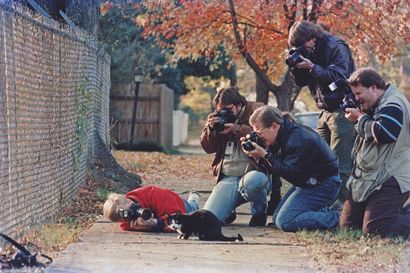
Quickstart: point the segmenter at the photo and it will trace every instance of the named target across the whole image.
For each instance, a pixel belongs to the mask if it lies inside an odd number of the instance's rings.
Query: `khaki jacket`
[[[352,154],[355,160],[351,176],[347,182],[347,188],[351,190],[354,202],[364,202],[372,192],[381,188],[382,184],[392,176],[397,180],[402,193],[410,191],[410,104],[402,93],[397,89],[390,85],[381,98],[379,103],[372,118],[376,119],[379,117],[381,109],[390,103],[397,103],[401,108],[403,112],[403,126],[396,142],[388,144],[380,144],[368,141],[361,137],[357,136]],[[366,119],[359,119],[358,128],[364,127],[362,121]]]

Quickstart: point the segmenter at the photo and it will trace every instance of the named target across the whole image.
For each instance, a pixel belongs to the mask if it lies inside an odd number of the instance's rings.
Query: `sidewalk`
[[[73,273],[128,272],[159,273],[163,272],[188,273],[250,272],[254,273],[261,272],[315,272],[313,268],[313,262],[307,255],[305,247],[297,244],[293,233],[284,233],[267,226],[255,228],[247,226],[250,219],[248,203],[238,208],[238,217],[234,223],[223,228],[224,235],[233,236],[239,233],[244,237],[244,242],[213,242],[199,241],[195,235],[188,240],[179,240],[176,233],[159,233],[127,232],[121,231],[115,223],[108,222],[102,216],[79,241],[71,245],[47,268],[46,273]],[[180,193],[182,197],[187,197],[188,189],[194,189],[200,193],[200,207],[202,207],[210,193],[215,181],[211,178],[206,181],[183,181],[169,180],[161,182],[159,186],[170,188]],[[190,154],[204,153],[198,142],[181,148],[183,153]]]
[[[77,242],[69,246],[52,264],[45,273],[65,273],[136,272],[199,273],[233,272],[237,273],[246,272],[256,273],[261,272],[313,272],[313,262],[307,257],[305,248],[297,244],[292,233],[283,233],[268,227],[250,228],[247,224],[251,217],[244,212],[249,210],[249,206],[244,205],[240,208],[237,220],[231,225],[223,228],[223,233],[227,236],[232,236],[240,233],[244,238],[244,242],[227,243],[223,242],[211,242],[199,241],[194,235],[188,240],[179,240],[175,233],[163,234],[121,231],[116,224],[107,221],[101,217],[97,223]],[[201,206],[203,204],[204,194],[201,195]]]
[[[197,138],[195,139],[188,139],[188,140],[186,144],[183,144],[177,149],[181,152],[185,154],[205,154],[204,150],[203,149],[200,145],[199,139]]]

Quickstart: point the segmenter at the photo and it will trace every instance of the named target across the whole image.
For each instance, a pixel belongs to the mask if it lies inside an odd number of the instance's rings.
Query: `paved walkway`
[[[153,272],[182,273],[253,272],[313,272],[313,261],[307,257],[306,249],[297,243],[293,234],[280,232],[269,227],[250,228],[247,224],[249,220],[249,205],[245,204],[239,208],[237,220],[233,224],[223,228],[223,233],[227,236],[232,236],[240,233],[244,238],[244,242],[208,242],[200,241],[194,236],[187,240],[178,240],[176,234],[161,234],[137,232],[122,232],[115,223],[111,223],[102,218],[77,242],[69,246],[52,264],[45,272],[50,273],[63,273],[140,272],[146,273]],[[193,189],[198,190],[201,194],[200,206],[204,204],[214,184],[213,180],[207,181],[192,181]],[[186,188],[180,181],[168,181],[161,185],[175,190],[186,197],[187,193]],[[198,147],[188,147],[186,152],[195,151],[191,153],[199,151]]]

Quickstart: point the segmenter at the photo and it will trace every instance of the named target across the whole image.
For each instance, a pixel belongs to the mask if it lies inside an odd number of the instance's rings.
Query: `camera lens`
[[[255,145],[254,147],[250,141],[248,141],[244,143],[243,142],[242,147],[245,149],[243,150],[250,151],[257,149],[255,147]]]
[[[140,210],[138,211],[140,215],[143,220],[148,220],[152,218],[152,213],[150,209],[144,208],[140,208],[142,209],[138,209]]]

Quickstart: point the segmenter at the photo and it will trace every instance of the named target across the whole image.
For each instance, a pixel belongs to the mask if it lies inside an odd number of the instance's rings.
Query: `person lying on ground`
[[[184,200],[180,195],[173,191],[168,189],[164,189],[154,185],[148,185],[132,190],[124,195],[114,193],[109,195],[103,206],[103,214],[109,221],[118,222],[121,229],[126,230],[161,232],[175,232],[175,229],[168,226],[168,216],[177,213],[189,213],[199,209],[199,194],[195,192],[190,192],[188,199]]]

